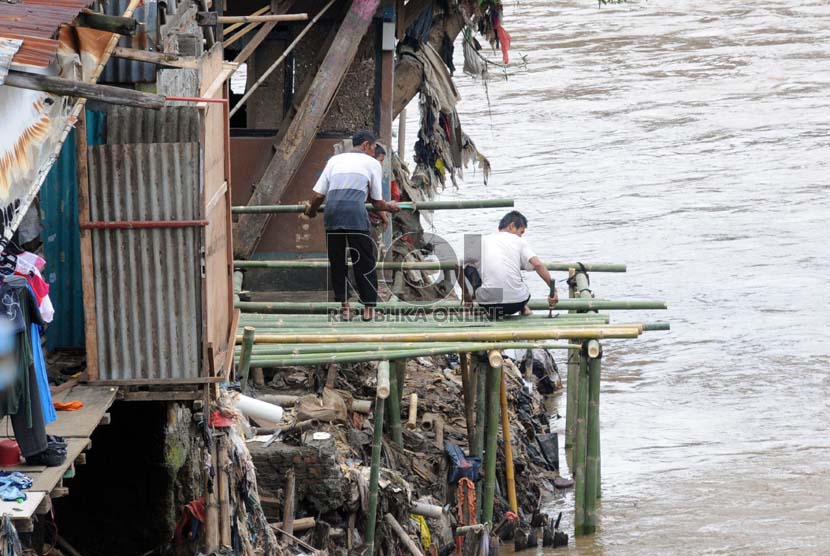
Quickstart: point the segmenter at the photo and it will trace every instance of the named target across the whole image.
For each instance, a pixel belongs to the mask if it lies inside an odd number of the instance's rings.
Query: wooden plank
[[[163,66],[177,68],[194,69],[198,67],[198,59],[192,56],[181,56],[173,54],[156,52],[123,47],[116,47],[113,52],[112,57],[152,63]]]
[[[99,376],[99,364],[96,308],[94,285],[94,268],[91,230],[81,227],[80,232],[80,241],[82,284],[82,290],[84,313],[85,338],[87,361],[86,376],[88,380],[96,380]],[[76,128],[76,156],[77,164],[79,226],[90,222],[90,206],[88,164],[87,160],[88,152],[87,146],[86,113],[84,109],[78,119],[78,124]]]
[[[275,152],[256,188],[248,205],[276,204],[309,151],[318,129],[328,110],[331,101],[353,61],[362,38],[366,33],[373,16],[381,0],[354,0],[332,43],[308,93],[303,100],[283,139],[275,147]],[[245,214],[240,218],[236,230],[235,245],[238,258],[250,258],[271,216],[267,214]]]
[[[130,392],[128,391],[124,393],[124,401],[190,401],[203,399],[204,395],[201,391],[196,390],[192,391],[170,391],[158,392],[146,391]]]
[[[27,491],[27,499],[21,503],[15,502],[0,501],[0,515],[10,514],[15,522],[17,528],[17,522],[28,520],[36,511],[38,507],[43,501],[46,496],[45,492],[33,492]]]
[[[75,411],[58,411],[56,421],[47,425],[46,429],[48,434],[61,436],[67,438],[82,438],[87,439],[99,425],[102,419],[116,398],[117,388],[80,385],[71,390],[65,391],[53,397],[53,401],[60,402],[81,401],[85,407]],[[0,421],[0,438],[14,438],[10,424],[5,418]]]

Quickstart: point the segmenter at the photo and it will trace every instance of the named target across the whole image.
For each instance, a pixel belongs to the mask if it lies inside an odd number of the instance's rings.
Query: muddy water
[[[486,190],[471,172],[458,193],[449,191],[442,197],[512,196],[531,222],[527,237],[543,259],[627,262],[628,274],[593,274],[592,286],[600,297],[661,298],[671,303],[669,313],[616,315],[618,322],[627,318],[670,318],[673,331],[649,334],[637,341],[607,341],[602,392],[603,497],[599,533],[570,547],[571,555],[733,555],[830,554],[830,297],[830,3],[813,1],[634,1],[597,10],[595,2],[524,0],[506,7],[506,22],[513,34],[513,55],[527,55],[527,69],[489,83],[490,108],[482,84],[457,76],[463,100],[459,111],[466,131],[491,159],[495,172]],[[436,215],[436,228],[460,246],[461,234],[494,230],[501,209]],[[571,494],[551,499],[549,510],[564,509],[571,521]],[[531,277],[537,295],[545,294],[542,282]],[[410,109],[410,133],[416,123]]]

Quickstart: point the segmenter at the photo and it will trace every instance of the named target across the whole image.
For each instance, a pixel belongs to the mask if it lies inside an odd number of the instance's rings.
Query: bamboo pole
[[[472,199],[451,201],[447,200],[442,201],[404,202],[397,203],[402,211],[437,210],[458,210],[484,208],[508,208],[514,206],[514,199]],[[249,206],[236,206],[232,208],[233,214],[269,214],[304,213],[306,205],[296,204],[298,205],[271,205]],[[373,212],[377,211],[372,204],[368,203],[365,206],[368,211]],[[325,203],[317,210],[324,213]]]
[[[639,325],[624,327],[615,327],[611,326],[590,328],[586,327],[576,328],[534,328],[512,331],[508,329],[500,330],[481,330],[411,333],[329,334],[277,334],[261,335],[257,337],[257,342],[282,344],[291,343],[344,343],[361,341],[376,342],[410,342],[495,341],[504,341],[572,339],[576,340],[614,338],[637,338],[642,330]]]
[[[241,377],[241,387],[243,392],[248,392],[248,384],[252,355],[252,351],[255,340],[255,328],[247,325],[244,329],[242,340],[242,349],[239,357],[237,375]]]
[[[392,362],[394,372],[396,373],[399,393],[399,397],[402,401],[404,395],[404,391],[406,379],[406,369],[407,359],[399,359]]]
[[[596,529],[596,501],[598,497],[599,486],[599,468],[600,444],[599,431],[600,427],[599,404],[601,373],[601,347],[599,342],[593,340],[588,342],[588,409],[587,432],[586,477],[585,484],[585,517],[583,530],[585,534],[593,534]]]
[[[567,375],[566,408],[566,423],[565,446],[566,450],[573,447],[576,433],[576,412],[578,389],[579,363],[579,346],[568,350]],[[572,299],[576,297],[576,286],[574,280],[575,272],[572,268],[569,272],[569,298]],[[571,458],[569,467],[572,467],[573,459]]]
[[[307,21],[308,17],[307,13],[300,13],[296,14],[262,15],[238,16],[217,16],[217,23],[222,24],[236,24],[253,23],[276,22]]]
[[[377,369],[377,397],[381,399],[386,399],[390,393],[390,382],[389,361],[379,361]]]
[[[486,423],[487,377],[481,358],[477,354],[474,356],[476,363],[475,367],[476,381],[476,416],[474,441],[472,451],[473,455],[479,457],[482,463],[484,462],[484,438]],[[481,522],[482,510],[482,485],[480,480],[476,484],[476,516],[479,522]]]
[[[505,479],[507,487],[508,500],[513,512],[518,516],[518,505],[515,482],[514,467],[512,452],[511,437],[509,418],[506,381],[503,372],[500,388],[500,398],[503,440],[504,444],[505,466]]]
[[[482,511],[481,522],[492,523],[493,517],[496,476],[497,437],[499,425],[499,396],[502,380],[502,367],[492,365],[499,362],[498,357],[493,358],[493,352],[489,352],[488,357],[487,402],[486,400],[487,414],[485,460],[485,480],[482,495]]]
[[[232,32],[238,28],[242,27],[244,23],[235,23],[237,24],[232,24],[226,27],[223,32],[225,36],[229,35]],[[270,4],[250,14],[254,16],[262,15],[266,14],[270,9]]]
[[[307,314],[336,315],[340,308],[340,303],[318,302],[239,302],[234,305],[244,312],[266,314]],[[635,300],[563,299],[558,302],[555,311],[645,310],[661,310],[667,308],[665,302],[648,300]],[[446,315],[463,314],[477,315],[479,310],[468,311],[457,302],[440,301],[423,303],[411,302],[382,302],[377,304],[377,310],[384,313],[415,314],[426,314],[438,312]],[[531,300],[527,306],[533,310],[548,310],[547,300]],[[523,317],[509,317],[518,320]]]
[[[375,412],[373,426],[372,456],[370,473],[369,496],[366,527],[366,536],[367,554],[371,555],[374,554],[374,545],[377,516],[378,496],[378,490],[382,436],[385,400],[377,396],[375,404]]]
[[[412,358],[439,355],[443,353],[454,353],[459,351],[455,345],[443,350],[433,349],[394,351],[367,351],[328,355],[323,353],[306,355],[284,356],[254,356],[250,362],[258,368],[269,368],[285,366],[322,365],[333,363],[351,363],[377,361],[377,360],[390,361],[404,360]],[[479,349],[490,349],[501,344],[494,343],[476,344]],[[572,344],[563,344],[563,348]],[[477,351],[475,348],[469,351]]]
[[[231,518],[230,497],[229,460],[226,445],[226,435],[223,434],[216,439],[217,449],[217,477],[218,489],[220,542],[222,546],[231,547]]]
[[[423,556],[423,554],[416,544],[412,540],[394,517],[392,514],[387,513],[384,517],[384,521],[388,524],[402,543],[407,549],[411,556]],[[373,553],[368,551],[367,554],[371,555]]]
[[[257,80],[245,93],[230,112],[229,117],[231,117],[241,108],[251,95],[279,66],[293,50],[301,40],[305,36],[328,9],[334,4],[335,0],[330,0],[297,36],[285,49],[281,55],[261,74]],[[266,17],[264,16],[254,16],[257,17]]]
[[[390,394],[387,400],[387,407],[389,427],[393,442],[399,447],[403,449],[403,443],[401,425],[401,414],[400,403],[401,399],[400,390],[400,386],[398,382],[398,376],[397,369],[390,369],[389,375],[390,389]]]
[[[254,260],[235,260],[234,265],[236,269],[249,268],[281,268],[298,269],[329,268],[329,261],[322,259],[269,260],[256,259]],[[459,263],[453,259],[443,261],[379,261],[375,264],[379,270],[455,270],[459,267]],[[566,270],[574,263],[562,262],[543,263],[548,270]],[[614,269],[613,265],[603,265],[603,268]],[[549,308],[545,300],[545,306],[538,309],[546,310]],[[617,270],[606,270],[610,272],[621,272]],[[347,265],[352,265],[351,261],[347,261]],[[458,302],[453,305],[459,307]]]
[[[390,351],[412,351],[424,349],[430,350],[439,348],[450,350],[457,350],[449,352],[464,355],[474,351],[496,348],[501,349],[568,349],[579,344],[565,344],[539,341],[541,342],[512,342],[479,344],[475,343],[445,343],[411,342],[390,345],[373,343],[335,344],[254,344],[252,356],[259,358],[265,356],[300,355],[346,353],[373,351],[379,352]],[[242,352],[237,346],[236,352],[237,356]],[[395,360],[396,365],[403,360]],[[399,372],[398,381],[402,377]],[[471,393],[470,400],[475,397]]]
[[[298,518],[293,521],[293,528],[294,532],[306,531],[315,527],[316,523],[316,519],[313,517],[306,517],[302,518]],[[268,524],[273,528],[283,530],[284,528],[284,522],[278,522]]]
[[[461,368],[462,390],[464,401],[465,416],[467,431],[467,439],[468,451],[472,454],[473,446],[473,439],[475,435],[475,415],[474,411],[475,387],[475,383],[470,368],[469,353],[460,352],[459,355]]]
[[[575,507],[574,534],[580,536],[585,534],[585,505],[587,492],[586,487],[586,464],[588,435],[587,431],[588,409],[588,362],[584,352],[586,347],[583,343],[583,353],[581,353],[578,386],[577,412],[575,445],[574,449]]]
[[[418,397],[417,393],[411,393],[409,406],[408,413],[408,418],[406,426],[408,430],[413,430],[417,428],[417,417]]]
[[[254,326],[259,333],[291,331],[300,332],[304,330],[355,331],[365,332],[378,331],[388,331],[391,327],[398,331],[405,330],[414,331],[426,329],[451,329],[462,328],[491,329],[533,327],[559,327],[587,325],[610,325],[610,318],[608,314],[590,314],[581,315],[561,315],[561,318],[538,318],[530,316],[519,319],[497,320],[492,321],[479,319],[475,320],[468,319],[444,321],[440,319],[428,319],[413,321],[390,319],[378,316],[377,320],[366,322],[359,321],[339,322],[290,320],[271,321],[264,319],[243,321],[241,327]],[[650,322],[648,328],[653,328]],[[613,323],[617,326],[621,323]]]

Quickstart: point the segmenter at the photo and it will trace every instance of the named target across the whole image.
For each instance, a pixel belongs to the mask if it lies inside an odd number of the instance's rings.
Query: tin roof
[[[11,62],[15,64],[40,67],[47,67],[55,57],[58,47],[58,40],[53,40],[60,25],[72,21],[82,9],[92,4],[94,0],[21,0],[16,3],[10,3],[6,0],[0,0],[0,38],[23,39],[23,44]]]

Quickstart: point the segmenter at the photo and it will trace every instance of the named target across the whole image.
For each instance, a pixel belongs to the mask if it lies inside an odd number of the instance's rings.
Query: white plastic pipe
[[[281,421],[283,417],[284,411],[281,406],[259,400],[246,396],[240,394],[237,398],[237,409],[244,415],[257,421],[265,421],[273,423],[277,423]]]

